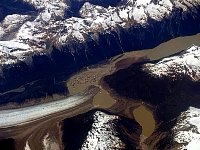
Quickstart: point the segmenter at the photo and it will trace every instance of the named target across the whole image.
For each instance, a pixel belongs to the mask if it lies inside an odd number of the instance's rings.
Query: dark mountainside
[[[135,64],[126,69],[120,70],[111,75],[105,77],[104,82],[113,90],[112,92],[126,98],[136,100],[141,100],[148,104],[152,105],[155,109],[155,117],[158,122],[158,127],[154,133],[146,141],[147,145],[154,149],[169,149],[177,146],[177,145],[181,146],[182,143],[177,144],[174,138],[173,128],[176,128],[178,120],[186,120],[188,124],[181,124],[178,130],[193,132],[199,134],[196,130],[194,131],[192,127],[188,127],[191,123],[187,120],[191,117],[186,117],[185,111],[187,111],[189,107],[199,108],[200,106],[199,99],[200,101],[200,86],[198,68],[199,68],[198,64],[191,66],[187,61],[190,59],[186,59],[194,54],[194,58],[199,61],[199,54],[198,56],[199,47],[194,46],[174,55],[154,61],[146,62]],[[192,139],[192,135],[187,135]],[[189,61],[193,62],[196,60],[191,60]],[[190,109],[189,112],[194,113]],[[184,135],[183,138],[187,138]],[[181,113],[182,115],[180,119]]]
[[[200,1],[196,0],[151,0],[147,1],[137,0],[55,0],[10,0],[8,1],[4,0],[0,2],[0,104],[3,105],[12,102],[23,103],[25,100],[50,96],[54,94],[69,94],[66,85],[66,81],[69,77],[85,67],[103,62],[114,56],[126,52],[151,48],[171,39],[181,36],[193,35],[200,32]],[[151,61],[134,64],[125,69],[119,70],[113,74],[105,77],[104,81],[108,86],[108,91],[111,90],[112,94],[134,100],[141,101],[141,105],[144,103],[151,106],[156,120],[156,128],[153,134],[146,139],[142,139],[142,131],[141,127],[135,120],[101,110],[96,110],[96,106],[91,104],[95,109],[86,113],[61,121],[63,126],[62,130],[54,130],[59,133],[65,149],[135,149],[145,146],[149,149],[175,149],[179,148],[184,149],[199,144],[200,136],[199,122],[200,118],[199,100],[200,96],[200,85],[199,81],[200,77],[199,63],[200,57],[200,47],[194,45],[189,48],[177,54],[151,62]],[[8,146],[8,149],[18,145],[17,139],[5,139],[0,141],[0,147]],[[27,144],[32,144],[37,148],[38,144],[29,143],[28,138],[22,141]],[[75,104],[74,109],[79,107],[75,105],[77,101],[69,103],[67,100],[67,104]],[[38,138],[44,139],[42,135],[38,131]],[[18,112],[17,116],[22,115]],[[51,144],[50,137],[48,142]],[[26,117],[30,119],[31,115]]]
[[[47,32],[44,33],[48,35],[48,31],[50,37],[44,40],[42,39],[40,43],[36,43],[36,47],[42,43],[46,45],[42,51],[24,52],[23,59],[10,55],[11,53],[16,51],[15,47],[8,53],[2,50],[1,57],[2,61],[8,62],[10,60],[14,61],[14,63],[1,63],[0,84],[0,93],[1,104],[17,99],[16,93],[10,95],[5,92],[35,80],[46,80],[45,83],[49,82],[50,85],[55,85],[55,79],[57,83],[64,78],[86,66],[94,64],[107,59],[124,52],[142,49],[152,48],[163,42],[179,36],[193,35],[200,31],[200,5],[196,3],[188,5],[190,3],[183,2],[183,5],[187,8],[186,12],[182,7],[178,7],[174,0],[172,4],[172,8],[169,15],[167,15],[160,19],[153,18],[147,15],[146,25],[129,18],[124,20],[126,25],[122,25],[122,23],[116,23],[115,27],[103,29],[103,24],[99,24],[99,27],[95,30],[89,28],[83,35],[85,41],[81,41],[74,37],[69,35],[67,40],[63,43],[54,42],[57,40],[52,38],[52,31],[57,29],[59,33],[60,26],[63,26],[62,22],[66,19],[74,21],[73,15],[81,19],[84,15],[80,9],[86,8],[86,1],[65,0],[68,7],[64,9],[64,17],[60,18],[57,16],[52,17],[52,22],[57,21],[57,26],[53,29],[47,26]],[[1,20],[4,20],[5,16],[11,14],[27,14],[30,16],[29,21],[42,22],[41,20],[37,21],[36,17],[42,13],[44,9],[40,9],[30,3],[26,3],[22,1],[8,1],[10,2],[0,1],[0,10],[4,13],[1,13]],[[96,5],[102,6],[102,11],[97,15],[103,15],[107,14],[106,9],[111,6],[118,11],[125,9],[129,6],[137,8],[145,7],[143,5],[137,6],[133,3],[128,3],[126,0],[122,1],[117,0],[115,1],[102,1],[90,0],[92,7],[86,9],[96,9]],[[33,91],[34,94],[39,96],[48,94],[52,94],[54,90],[62,93],[66,91],[63,84],[59,83],[57,87],[49,88],[43,84],[40,85],[39,90],[44,92],[37,93]],[[23,94],[21,100],[34,97],[27,94]],[[0,38],[3,40],[8,40],[6,34]],[[152,1],[151,4],[158,4],[159,1]],[[34,31],[35,33],[43,31],[43,29]],[[27,43],[27,40],[22,39],[22,42]],[[19,28],[15,30],[19,33]],[[27,8],[25,9],[16,9],[18,8]],[[28,43],[31,44],[31,38]],[[30,45],[34,46],[35,42]],[[68,32],[64,30],[61,32]]]
[[[66,150],[71,149],[69,150],[84,149],[94,149],[98,147],[102,149],[104,148],[109,149],[122,149],[128,149],[126,150],[133,149],[131,150],[137,149],[135,148],[139,146],[139,140],[140,142],[139,136],[141,133],[141,128],[139,124],[133,120],[125,117],[114,115],[116,114],[111,114],[107,112],[98,110],[93,110],[83,114],[79,115],[75,117],[66,119],[63,122],[63,141]],[[98,141],[97,146],[96,143],[91,141]]]

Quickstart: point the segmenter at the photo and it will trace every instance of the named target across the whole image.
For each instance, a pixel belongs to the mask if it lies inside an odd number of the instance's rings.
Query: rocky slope
[[[186,77],[193,81],[199,81],[200,79],[200,47],[194,45],[182,52],[177,56],[173,56],[171,57],[165,58],[158,62],[153,64],[152,63],[146,64],[144,66],[143,70],[150,73],[151,74],[156,77],[162,78],[167,77],[171,78],[171,80],[177,80],[177,78]]]
[[[82,0],[78,1],[74,0],[49,0],[26,0],[18,1],[10,0],[9,2],[5,1],[0,1],[0,10],[3,12],[1,16],[0,31],[0,93],[17,87],[33,80],[45,77],[53,77],[56,73],[65,72],[67,75],[85,66],[96,63],[126,51],[148,48],[153,47],[165,41],[178,36],[191,35],[199,32],[200,28],[200,9],[198,0],[183,0],[185,1],[176,0],[172,1],[168,0],[147,0],[143,1],[137,0],[116,0],[112,1]],[[7,100],[2,97],[1,99]]]
[[[84,150],[93,149],[103,150],[106,149],[110,150],[114,149],[118,150],[125,149],[136,149],[136,148],[139,144],[139,136],[141,132],[141,128],[139,124],[132,120],[127,118],[104,112],[97,110],[95,110],[72,118],[66,119],[63,122],[63,140],[65,147],[65,149],[80,149]]]
[[[189,107],[174,119],[167,122],[161,123],[161,124],[156,131],[157,132],[154,132],[152,136],[148,138],[145,142],[149,147],[151,149],[164,149],[169,150],[167,149],[176,150],[198,150],[200,146],[199,142],[200,140],[199,128],[200,126],[199,121],[200,111],[199,107],[197,108],[193,107]]]
[[[15,150],[15,143],[14,139],[8,138],[10,139],[6,139],[0,140],[0,147],[3,149]]]
[[[174,142],[174,147],[176,147],[178,149],[182,149],[195,150],[199,149],[200,145],[199,140],[200,142],[200,125],[199,121],[200,113],[200,108],[190,107],[186,111],[182,112],[180,116],[178,117],[177,122],[176,124],[172,130]]]
[[[118,71],[112,75],[105,77],[104,80],[109,84],[111,88],[114,88],[120,95],[127,96],[138,99],[144,99],[154,104],[159,104],[164,102],[159,99],[171,95],[175,97],[177,96],[177,93],[181,93],[183,96],[185,91],[190,92],[194,94],[198,94],[199,86],[199,69],[200,55],[199,57],[200,49],[198,46],[193,45],[186,50],[169,57],[154,61],[135,64],[126,69],[123,69]],[[129,83],[123,85],[123,82],[127,83],[126,82],[128,78]],[[134,86],[134,88],[130,89],[131,86]],[[122,86],[116,86],[120,84]],[[117,77],[120,76],[120,78]]]
[[[199,139],[199,120],[198,122],[200,105],[199,101],[200,95],[200,76],[199,72],[200,66],[200,47],[194,45],[181,52],[169,57],[158,60],[157,61],[140,63],[136,65],[135,64],[126,69],[120,70],[112,75],[105,77],[105,82],[116,92],[120,95],[123,96],[134,99],[139,99],[151,104],[155,109],[155,114],[159,124],[156,130],[145,142],[150,148],[155,149],[171,149],[175,148],[184,149],[184,148],[189,149],[199,148],[196,144]]]

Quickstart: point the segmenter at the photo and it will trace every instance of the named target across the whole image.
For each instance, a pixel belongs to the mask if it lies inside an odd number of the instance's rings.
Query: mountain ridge
[[[34,8],[32,13],[18,14],[13,13],[5,17],[0,26],[0,55],[1,59],[0,66],[0,92],[4,92],[18,87],[29,82],[43,78],[49,77],[53,77],[57,74],[64,72],[68,75],[86,66],[111,58],[111,57],[128,51],[151,48],[165,41],[179,36],[190,35],[200,32],[200,2],[196,0],[175,1],[163,0],[152,1],[148,0],[143,2],[137,1],[117,0],[112,3],[104,3],[104,1],[99,2],[94,0],[89,1],[61,0],[55,1],[37,0],[24,0],[19,2],[21,2],[29,5]],[[73,4],[81,4],[76,13],[73,17]]]

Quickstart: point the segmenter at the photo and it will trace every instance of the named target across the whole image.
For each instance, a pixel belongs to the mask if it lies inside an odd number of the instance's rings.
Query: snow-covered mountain
[[[199,80],[200,82],[200,47],[193,45],[187,49],[180,52],[171,56],[154,61],[140,63],[123,70],[120,70],[112,75],[105,77],[105,80],[111,88],[114,88],[116,92],[123,96],[130,97],[134,99],[142,99],[154,104],[161,104],[165,100],[160,100],[163,99],[168,98],[171,94],[172,98],[178,96],[182,96],[181,99],[184,98],[187,102],[185,94],[198,94],[200,89]]]
[[[198,108],[193,107],[189,107],[187,111],[182,112],[180,116],[179,116],[177,120],[178,120],[176,124],[172,130],[174,143],[175,143],[175,147],[180,150],[186,150],[184,149],[191,150],[198,150],[200,146],[200,109]]]
[[[194,45],[192,46],[186,50],[182,51],[179,55],[177,55],[170,57],[165,58],[161,60],[156,63],[152,64],[152,63],[145,64],[143,69],[148,72],[152,74],[153,76],[161,78],[165,76],[168,77],[169,77],[173,80],[175,80],[181,77],[187,77],[194,81],[199,81],[200,79],[200,47]]]
[[[176,112],[173,114],[179,114],[181,110],[181,114],[176,118],[176,123],[172,127],[171,131],[169,133],[170,139],[167,140],[172,140],[171,149],[186,150],[184,149],[191,150],[198,150],[200,146],[199,142],[200,140],[200,120],[199,122],[200,114],[199,104],[200,80],[200,47],[194,45],[183,51],[180,54],[165,58],[162,59],[156,63],[148,63],[144,65],[143,70],[151,74],[155,78],[163,79],[167,79],[171,80],[172,85],[167,88],[174,88],[176,92],[171,96],[167,95],[169,97],[165,99],[164,107],[163,105],[159,111],[165,111],[164,115],[172,115],[169,113]],[[162,109],[166,107],[166,110]],[[184,82],[180,84],[179,82]],[[175,97],[174,99],[171,97]],[[177,96],[173,95],[176,94]],[[167,129],[167,124],[166,127]]]
[[[143,1],[139,0],[129,0],[121,2],[115,7],[110,6],[106,8],[100,5],[94,5],[92,0],[88,2],[81,1],[83,6],[78,11],[79,17],[68,17],[67,11],[71,11],[71,6],[73,2],[61,0],[25,0],[23,1],[35,7],[38,13],[33,15],[23,14],[13,14],[6,16],[4,20],[1,22],[0,35],[1,39],[0,44],[0,51],[3,53],[7,53],[15,57],[19,60],[23,60],[30,56],[30,52],[34,53],[49,50],[49,44],[54,45],[59,48],[69,44],[74,39],[76,43],[86,43],[89,38],[97,42],[98,43],[100,32],[112,34],[112,32],[116,32],[120,34],[118,30],[121,28],[129,29],[128,28],[140,26],[144,28],[147,28],[152,25],[152,21],[160,22],[167,18],[173,19],[174,11],[179,8],[182,12],[178,15],[182,15],[182,20],[187,20],[189,14],[199,21],[199,6],[200,2],[197,0],[189,0],[181,1],[177,0],[172,2],[169,0],[159,0],[155,1],[147,0]],[[7,64],[16,62],[16,60],[6,62],[2,61],[1,64]],[[69,49],[72,55],[77,52],[73,48]],[[86,48],[84,54],[87,56],[89,52]],[[181,21],[177,25],[181,26]],[[173,33],[178,31],[169,31]],[[115,38],[124,38],[119,36]],[[122,50],[128,51],[122,47]],[[144,37],[137,37],[142,38]],[[121,43],[114,43],[117,44]]]
[[[141,127],[138,123],[131,119],[106,112],[97,110],[93,110],[88,112],[84,114],[79,115],[75,117],[65,119],[63,122],[64,126],[63,130],[63,139],[65,147],[65,149],[73,149],[90,150],[94,149],[95,150],[101,150],[108,149],[106,150],[121,149],[137,149],[135,148],[139,146],[140,135],[141,131]]]
[[[0,5],[0,45],[0,102],[4,100],[10,99],[6,92],[28,82],[47,76],[51,76],[64,70],[71,73],[84,66],[95,63],[126,51],[153,47],[165,41],[179,36],[190,35],[200,32],[200,0],[114,0],[112,3],[107,0],[32,0],[11,1],[1,0]],[[200,69],[200,48],[196,46],[192,46],[179,54],[158,61],[140,65],[131,66],[128,71],[120,70],[124,79],[121,80],[121,76],[115,79],[108,81],[109,86],[116,90],[120,95],[143,100],[157,106],[158,119],[164,119],[164,123],[174,117],[178,120],[172,129],[164,128],[174,133],[173,141],[177,142],[179,146],[187,148],[196,144],[199,139],[199,109],[191,107],[185,111],[190,104],[196,103],[200,87],[199,85]],[[97,111],[94,116],[96,117],[94,122],[83,147],[94,146],[90,139],[99,140],[104,146],[105,139],[100,137],[111,133],[107,131],[100,133],[98,129],[114,131],[107,123],[120,118],[117,116],[112,116]],[[118,143],[122,142],[116,135],[112,135],[107,142],[111,143],[114,141]],[[101,123],[107,124],[106,129]],[[21,5],[23,9],[20,10]]]
[[[112,75],[107,76],[104,80],[109,86],[112,89],[120,95],[128,98],[133,100],[138,99],[152,105],[155,109],[154,113],[158,122],[158,125],[154,133],[145,141],[148,146],[152,149],[186,149],[188,150],[199,149],[200,133],[199,135],[200,124],[199,120],[200,114],[200,105],[199,101],[200,95],[200,76],[199,72],[200,68],[200,47],[193,45],[192,46],[178,53],[171,56],[167,57],[154,61],[135,64],[126,69],[120,70]]]
[[[94,122],[91,129],[88,133],[87,137],[83,144],[81,149],[85,150],[92,149],[112,149],[116,148],[121,149],[125,149],[125,143],[120,140],[116,133],[117,131],[115,127],[115,122],[120,119],[120,117],[113,115],[109,115],[105,113],[98,111],[94,113]]]
[[[117,0],[111,1],[103,0],[99,1],[95,0],[28,0],[16,1],[12,0],[8,1],[2,0],[0,4],[2,10],[0,28],[0,93],[17,87],[32,80],[36,80],[42,76],[49,76],[64,70],[70,73],[79,69],[84,66],[90,65],[127,51],[139,49],[150,48],[155,46],[165,41],[178,36],[195,34],[200,31],[200,0],[173,0],[175,1],[167,0]]]

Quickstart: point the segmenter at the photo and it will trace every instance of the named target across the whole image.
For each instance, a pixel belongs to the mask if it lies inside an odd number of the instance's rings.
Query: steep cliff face
[[[197,0],[172,1],[168,0],[158,0],[154,1],[148,0],[144,1],[136,0],[118,0],[112,1],[80,0],[82,1],[68,0],[49,1],[45,0],[23,0],[16,3],[15,1],[9,1],[9,4],[2,1],[0,7],[8,12],[11,8],[12,12],[3,14],[0,29],[0,93],[17,87],[30,81],[45,77],[51,77],[58,73],[63,72],[69,74],[85,66],[96,63],[126,51],[149,48],[153,47],[165,41],[178,36],[191,35],[199,32],[200,28],[200,2]],[[20,6],[25,7],[27,4],[27,12],[24,8],[20,12],[15,9]],[[6,5],[12,5],[12,8]]]
[[[141,128],[139,124],[132,120],[125,117],[122,117],[112,114],[96,110],[80,115],[75,117],[77,118],[73,118],[65,119],[63,122],[63,141],[65,145],[65,149],[80,149],[84,150],[93,149],[97,149],[101,150],[106,149],[110,150],[115,149],[137,149],[135,148],[139,146],[139,139],[141,131]]]
[[[200,103],[199,105],[200,91],[200,76],[199,72],[200,68],[200,47],[193,45],[187,49],[175,55],[152,62],[145,62],[141,64],[135,64],[126,69],[120,70],[112,75],[105,77],[105,82],[116,92],[120,95],[123,96],[134,99],[141,99],[145,102],[152,104],[156,108],[155,113],[157,119],[160,123],[156,130],[145,142],[150,148],[155,149],[168,149],[177,148],[182,149],[186,148],[190,149],[194,148],[195,143],[199,140],[199,120],[198,122]]]

